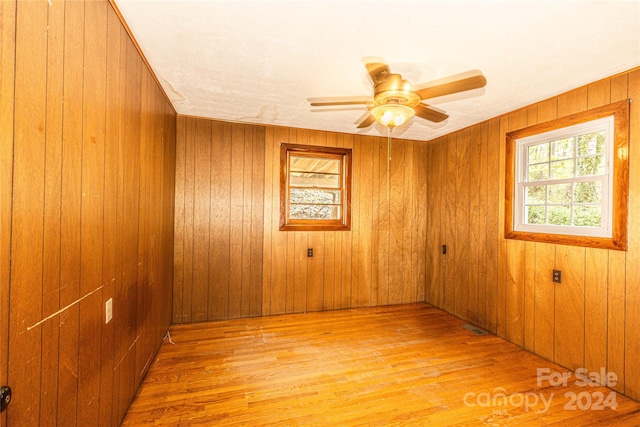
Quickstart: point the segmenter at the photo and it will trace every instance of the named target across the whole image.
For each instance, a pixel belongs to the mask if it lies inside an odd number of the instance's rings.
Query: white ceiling
[[[392,70],[416,85],[471,70],[481,70],[488,80],[486,88],[429,100],[429,104],[447,112],[451,117],[438,125],[416,117],[393,132],[396,137],[429,140],[608,76],[640,65],[640,1],[584,1],[578,0],[532,1],[443,0],[415,1],[327,1],[230,1],[114,0],[120,10],[178,113],[231,121],[386,136],[385,130],[378,124],[359,131],[355,124],[367,112],[364,106],[337,109],[310,107],[307,98],[334,96],[367,96],[372,94],[372,84],[362,63],[368,58],[382,58]]]

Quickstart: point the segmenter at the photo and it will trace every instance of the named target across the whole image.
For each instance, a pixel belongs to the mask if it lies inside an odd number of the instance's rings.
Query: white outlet
[[[105,314],[105,323],[109,323],[113,316],[113,305],[112,298],[111,298],[106,301]]]

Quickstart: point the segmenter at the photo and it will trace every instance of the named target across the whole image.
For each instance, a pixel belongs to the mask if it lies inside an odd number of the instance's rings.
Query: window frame
[[[505,238],[511,239],[617,250],[627,250],[628,196],[629,192],[628,171],[629,117],[629,99],[604,106],[514,131],[506,133],[505,174]],[[562,234],[546,231],[516,230],[515,216],[519,210],[514,206],[517,200],[518,180],[516,174],[516,162],[520,161],[517,148],[519,140],[612,116],[613,118],[613,136],[611,148],[609,169],[613,168],[611,175],[610,195],[611,235],[606,237],[575,234]],[[603,211],[610,208],[603,205]]]
[[[318,146],[284,143],[280,143],[280,198],[279,231],[349,231],[351,227],[352,150],[349,148]],[[293,219],[289,218],[290,206],[290,187],[289,183],[290,173],[290,155],[296,155],[306,157],[314,157],[330,159],[339,159],[341,163],[341,176],[340,191],[342,196],[340,206],[340,218],[333,220],[303,219]]]

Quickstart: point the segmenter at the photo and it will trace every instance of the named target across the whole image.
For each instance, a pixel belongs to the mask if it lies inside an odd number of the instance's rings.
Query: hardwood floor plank
[[[526,351],[491,334],[477,335],[461,327],[464,321],[428,304],[409,304],[234,320],[173,326],[171,332],[175,345],[164,343],[123,422],[123,426],[167,425],[178,426],[209,425],[543,425],[637,425],[640,421],[640,404],[601,386],[587,385],[566,369]],[[617,405],[616,409],[595,410],[596,397],[611,394]],[[589,408],[571,410],[571,393],[583,397],[575,403]],[[566,385],[553,382],[563,374],[568,377]]]

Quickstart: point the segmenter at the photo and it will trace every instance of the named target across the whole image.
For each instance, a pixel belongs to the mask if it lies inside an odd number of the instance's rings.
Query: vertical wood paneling
[[[372,239],[373,195],[374,164],[373,159],[373,137],[361,137],[360,151],[361,155],[360,159],[360,198],[359,202],[360,210],[360,219],[359,242],[358,246],[359,252],[358,263],[359,279],[356,285],[356,292],[355,306],[358,307],[371,305],[372,263],[372,253],[371,249]]]
[[[479,315],[478,308],[478,303],[480,280],[479,242],[482,229],[480,225],[480,187],[485,185],[481,182],[480,163],[480,145],[484,142],[480,136],[484,129],[480,126],[471,129],[469,145],[469,167],[468,190],[469,203],[468,207],[469,223],[468,234],[469,246],[468,250],[469,256],[468,266],[469,274],[468,278],[467,313],[467,318],[477,324]]]
[[[488,154],[488,123],[484,123],[478,136],[479,140],[477,142],[479,159],[477,181],[478,179],[478,213],[479,223],[477,256],[478,262],[478,282],[477,313],[477,324],[485,325],[487,314],[485,308],[488,292],[487,287],[492,283],[487,280],[488,265],[492,262],[487,259],[488,233],[488,216],[489,212],[488,205],[488,163],[489,159]]]
[[[552,276],[548,273],[556,268],[556,246],[539,242],[536,246],[535,259],[535,274],[534,278],[535,284],[535,301],[534,310],[535,314],[534,331],[534,352],[550,360],[554,359],[555,293],[555,285],[552,281]]]
[[[250,309],[251,275],[251,245],[252,199],[251,195],[252,191],[253,178],[252,174],[253,170],[253,140],[255,126],[245,127],[245,135],[243,161],[242,180],[243,185],[242,192],[243,198],[241,212],[242,235],[241,246],[242,253],[241,260],[241,282],[240,317],[249,317]]]
[[[456,268],[456,261],[457,245],[458,241],[456,233],[457,229],[457,221],[456,217],[457,211],[456,207],[457,187],[456,183],[458,166],[457,163],[457,135],[451,135],[446,139],[445,176],[445,196],[443,200],[445,206],[444,211],[444,240],[443,244],[447,245],[447,253],[445,259],[445,264],[443,306],[445,310],[452,312],[455,310]]]
[[[426,282],[426,290],[425,301],[437,306],[441,306],[441,293],[443,273],[441,247],[443,240],[440,234],[441,220],[440,216],[442,201],[441,181],[442,177],[441,164],[442,166],[441,153],[443,151],[438,148],[440,139],[426,144],[427,155],[426,170],[427,193],[426,198],[428,201],[426,205],[426,267],[427,271]]]
[[[519,345],[523,345],[524,341],[524,310],[525,284],[524,280],[525,276],[525,242],[514,240],[506,240],[506,263],[504,267],[506,275],[503,277],[506,281],[505,292],[505,332],[504,336],[509,340]],[[513,113],[508,116],[508,131],[511,131],[523,128],[527,126],[527,109],[522,109]]]
[[[416,226],[412,240],[414,244],[412,252],[413,259],[412,263],[414,267],[412,270],[416,281],[417,290],[415,301],[420,302],[425,301],[426,293],[426,259],[427,243],[426,239],[427,223],[427,144],[424,142],[413,141],[416,146],[416,150],[413,157],[414,167],[414,223]]]
[[[387,193],[387,139],[295,129],[224,123],[206,119],[180,117],[178,121],[177,172],[176,191],[184,193],[176,196],[176,250],[174,266],[176,279],[174,293],[184,304],[174,304],[173,318],[175,323],[195,321],[195,300],[204,300],[208,307],[208,320],[424,301],[426,277],[427,181],[426,142],[394,140],[389,186],[390,204]],[[282,142],[323,146],[339,146],[353,149],[352,231],[343,232],[279,232],[280,162],[280,146]],[[198,250],[197,235],[208,234],[209,256]],[[200,163],[206,163],[207,152],[211,159],[209,180],[202,178]],[[193,211],[209,203],[209,215],[199,215]],[[197,279],[197,268],[209,269],[209,277]],[[208,183],[209,193],[197,190],[202,183]],[[307,257],[307,248],[314,248],[314,257]]]
[[[53,102],[47,101],[45,172],[45,211],[43,255],[44,259],[43,274],[44,272],[43,295],[50,296],[43,299],[43,313],[53,313],[59,311],[60,269],[61,250],[60,241],[61,195],[62,139],[62,102]],[[52,399],[48,396],[56,396],[58,392],[58,358],[59,326],[54,322],[46,322],[42,327],[41,410],[41,419],[52,420],[57,418],[57,399]],[[64,16],[64,2],[57,2],[49,9],[48,20],[47,85],[47,100],[63,100]]]
[[[626,253],[615,251],[609,251],[607,309],[607,370],[616,374],[619,379],[613,388],[621,392],[625,392],[625,360],[626,356],[625,347],[625,326],[626,322],[625,313],[626,267]],[[624,74],[611,79],[611,102],[627,99],[628,95],[628,75]]]
[[[150,360],[169,326],[171,276],[159,260],[172,257],[173,225],[175,116],[141,59],[117,15],[107,1],[73,1],[55,0],[48,2],[3,2],[0,6],[2,67],[0,77],[2,96],[1,209],[2,230],[0,268],[2,301],[10,299],[11,307],[0,306],[3,356],[1,371],[2,384],[9,383],[15,391],[7,425],[118,425]],[[115,317],[106,325],[104,303],[112,297]],[[12,260],[10,284],[7,267],[9,256]]]
[[[352,208],[351,231],[349,238],[351,247],[350,257],[351,267],[349,281],[349,296],[348,307],[357,306],[357,302],[360,279],[360,266],[359,259],[361,254],[359,250],[361,229],[361,219],[360,212],[362,207],[361,203],[362,183],[361,178],[368,178],[363,173],[361,165],[362,159],[362,151],[361,149],[362,139],[358,134],[353,138],[352,169]]]
[[[62,182],[61,246],[66,249],[62,252],[61,267],[61,277],[60,306],[65,307],[80,298],[80,267],[77,262],[81,257],[81,221],[82,139],[82,119],[84,48],[84,25],[77,25],[84,21],[85,4],[81,2],[66,2],[65,7],[65,23],[64,88]],[[76,304],[60,316],[59,385],[58,396],[69,396],[68,400],[58,398],[58,422],[71,426],[76,425],[76,413],[78,386],[78,354],[79,308]]]
[[[389,214],[390,229],[389,244],[389,304],[398,304],[402,302],[403,294],[403,242],[404,238],[403,231],[403,204],[404,190],[403,186],[404,180],[404,144],[398,141],[392,142],[391,151],[389,186],[390,187]]]
[[[273,220],[278,220],[274,216],[273,204],[279,202],[274,198],[280,188],[274,186],[274,175],[278,175],[278,171],[273,162],[274,153],[278,152],[277,148],[273,142],[273,128],[265,128],[264,194],[264,209],[263,214],[264,220],[263,224],[264,228],[263,239],[263,274],[262,293],[263,297],[262,304],[262,315],[270,315],[272,310],[271,305],[271,286],[273,278],[273,246],[275,238],[273,230]]]
[[[625,392],[625,361],[626,357],[625,346],[625,326],[626,322],[625,311],[625,294],[626,272],[625,253],[617,251],[610,251],[609,256],[608,273],[607,326],[606,330],[607,348],[606,347],[607,360],[606,367],[608,372],[612,372],[616,374],[618,380],[612,388],[623,393]]]
[[[172,322],[177,323],[182,323],[183,308],[185,252],[187,249],[184,244],[186,221],[186,207],[185,203],[186,197],[186,119],[180,115],[177,119],[176,146],[175,192],[174,249],[174,264]]]
[[[379,138],[378,143],[378,176],[377,191],[378,203],[377,207],[378,231],[378,249],[374,256],[377,256],[377,272],[375,272],[377,279],[377,300],[379,305],[389,304],[389,271],[390,249],[389,245],[390,239],[390,172],[390,151],[389,140]]]
[[[456,151],[456,164],[458,165],[455,176],[456,184],[456,201],[455,205],[456,227],[455,233],[456,237],[455,264],[454,276],[455,310],[464,318],[468,318],[469,269],[470,245],[469,236],[470,220],[469,222],[470,178],[470,173],[469,166],[471,162],[470,137],[470,133],[468,129],[457,134]],[[457,220],[464,218],[468,220]]]
[[[637,362],[640,351],[640,308],[640,270],[638,266],[640,262],[640,217],[636,213],[640,208],[640,192],[636,187],[640,182],[640,157],[629,154],[629,179],[630,185],[629,210],[630,214],[629,219],[629,250],[626,261],[625,324],[625,366],[624,373],[625,393],[636,400],[640,400],[640,373],[637,367]],[[630,141],[637,142],[640,138],[640,110],[636,102],[631,109],[630,126]],[[640,71],[636,69],[629,74],[628,89],[628,97],[635,100],[640,99]]]
[[[7,384],[8,369],[9,309],[9,289],[11,246],[11,228],[13,149],[14,93],[16,30],[16,2],[12,1],[0,2],[0,94],[0,126],[3,130],[0,134],[0,380],[1,384]],[[0,426],[6,426],[6,411],[0,415]]]
[[[502,197],[500,181],[501,173],[499,172],[502,168],[500,163],[501,143],[500,133],[501,125],[501,119],[492,119],[488,125],[488,147],[487,213],[487,228],[486,265],[486,300],[484,304],[486,312],[484,327],[495,333],[497,329],[497,317],[499,281],[499,254],[500,230],[504,227],[500,222],[501,215]]]
[[[101,2],[88,2],[85,6],[83,93],[82,184],[81,188],[82,196],[81,223],[80,296],[84,296],[102,287],[103,233],[103,217],[105,138],[107,33],[107,14],[108,4]],[[78,396],[77,425],[97,425],[99,420],[99,405],[94,404],[99,401],[100,389],[100,367],[103,292],[99,291],[85,299],[79,305],[79,323],[78,340],[82,346],[78,361]]]
[[[185,137],[185,158],[184,169],[185,173],[184,184],[184,233],[180,240],[183,240],[183,247],[182,260],[183,264],[182,285],[182,302],[181,321],[192,321],[193,276],[193,267],[194,263],[193,254],[194,232],[195,185],[194,181],[195,173],[195,160],[196,122],[193,118],[188,118],[185,124],[186,128]]]
[[[231,126],[227,124],[213,123],[211,130],[212,151],[211,158],[211,207],[209,233],[210,258],[209,263],[209,297],[208,306],[209,320],[226,319],[229,314],[230,258],[231,242],[230,238],[231,198],[231,149],[232,131]],[[179,269],[179,264],[174,264],[176,269]]]
[[[206,121],[196,121],[196,130],[194,180],[194,206],[193,219],[194,223],[193,244],[193,278],[192,311],[191,315],[192,321],[203,321],[208,319],[209,275],[210,230],[211,184],[211,159],[212,155],[211,142],[211,123]]]
[[[286,256],[287,258],[287,237],[290,233],[279,232],[279,211],[280,195],[279,191],[280,175],[280,143],[289,141],[289,129],[285,128],[269,129],[268,134],[272,134],[273,138],[269,141],[273,147],[271,151],[272,155],[270,164],[272,169],[272,191],[271,214],[272,218],[270,231],[272,238],[271,271],[271,281],[268,287],[270,296],[271,305],[270,314],[281,314],[287,312],[288,305],[287,303],[290,297],[288,282]],[[266,168],[270,165],[266,163]]]
[[[121,129],[121,122],[123,110],[122,105],[120,70],[122,66],[120,62],[121,30],[121,22],[112,8],[107,7],[107,45],[106,84],[108,89],[106,93],[104,173],[103,220],[103,250],[102,269],[103,301],[113,300],[120,276],[117,272],[117,219],[119,164],[119,159],[122,141],[120,137]],[[102,334],[101,353],[100,384],[99,427],[114,425],[113,404],[114,370],[115,322],[112,321],[103,326]],[[100,313],[104,316],[104,312],[101,308]]]
[[[265,128],[223,123],[210,120],[180,117],[178,121],[177,172],[176,190],[185,194],[176,197],[176,245],[179,249],[174,257],[174,276],[183,280],[175,282],[174,297],[178,295],[184,304],[174,304],[173,322],[200,321],[263,315],[263,258],[264,250],[263,237],[265,177]],[[270,267],[273,256],[264,258]],[[178,218],[183,215],[184,219],[181,223]],[[273,179],[272,167],[270,173]]]
[[[632,265],[636,265],[637,249],[629,243],[629,252],[589,249],[541,243],[526,243],[503,239],[504,157],[504,134],[509,130],[547,121],[631,97],[640,86],[640,71],[634,70],[577,89],[461,131],[431,141],[428,153],[427,192],[428,223],[427,230],[427,260],[429,267],[428,289],[432,293],[441,274],[447,275],[444,299],[440,303],[428,291],[426,299],[463,318],[474,320],[472,295],[478,290],[478,324],[553,361],[573,369],[585,367],[593,372],[603,368],[618,375],[618,380],[614,388],[633,397],[639,393],[640,375],[630,371],[639,350],[637,333],[640,323],[635,307],[639,304],[635,289],[640,281]],[[471,269],[468,277],[461,278],[466,282],[467,302],[459,302],[465,291],[451,292],[451,286],[461,286],[457,276],[452,281],[450,255],[463,250],[467,236],[470,243],[469,263],[472,267],[475,262],[474,246],[480,241],[478,256],[486,272],[485,281]],[[471,158],[479,154],[479,167],[459,156],[468,131],[473,141],[486,135],[486,179],[482,179],[482,152],[471,145]],[[449,247],[447,268],[437,266],[436,257],[441,243],[432,242],[438,226],[434,222],[439,224]],[[486,193],[486,234],[483,242],[479,231],[476,208],[482,209],[482,192]],[[463,209],[467,194],[457,194],[464,187],[476,189],[476,171],[479,176],[479,206],[474,194],[469,194],[469,210]],[[640,113],[632,104],[631,139],[639,133]],[[563,271],[563,284],[554,284],[550,278],[553,268]],[[630,176],[631,204],[635,203],[638,180]],[[458,169],[470,165],[472,178],[464,176]],[[441,196],[431,186],[443,188],[445,195]],[[633,235],[635,217],[631,216],[630,230]],[[438,163],[445,165],[443,172],[438,172]],[[467,257],[453,255],[456,262]],[[437,203],[442,214],[438,219],[438,208],[433,205]],[[465,228],[461,223],[469,224],[469,235]]]
[[[499,121],[498,146],[499,159],[498,164],[498,207],[498,246],[497,257],[498,261],[497,268],[497,284],[496,307],[496,334],[502,337],[506,336],[507,309],[508,283],[507,277],[508,261],[507,243],[504,238],[504,203],[505,185],[504,181],[505,171],[505,161],[506,151],[503,142],[509,127],[509,116],[502,116]]]
[[[46,94],[47,3],[26,2],[18,5],[16,17],[15,94],[13,157],[13,188],[11,242],[10,301],[9,314],[10,328],[8,349],[9,369],[8,381],[21,387],[15,387],[14,397],[20,397],[12,402],[12,411],[7,414],[7,425],[38,425],[40,421],[40,394],[41,334],[40,328],[28,330],[42,318],[43,232],[44,200]],[[16,366],[15,361],[24,361]]]
[[[412,186],[413,178],[413,160],[412,162],[414,144],[410,141],[403,141],[404,157],[402,161],[403,165],[403,189],[402,210],[403,214],[402,219],[402,243],[402,278],[400,285],[402,292],[402,302],[407,303],[413,301],[415,285],[412,281],[412,256],[413,200],[413,190]]]
[[[262,305],[263,297],[263,247],[264,225],[263,221],[264,213],[264,197],[260,197],[264,194],[265,180],[265,130],[262,126],[254,129],[254,135],[252,143],[252,154],[253,158],[252,171],[252,187],[251,191],[252,197],[251,228],[250,232],[251,252],[251,266],[249,292],[250,292],[250,299],[249,316],[260,316],[263,311]]]
[[[587,248],[585,254],[584,294],[585,302],[585,354],[584,367],[591,372],[599,371],[603,367],[607,367],[607,343],[606,339],[607,333],[607,298],[609,255],[609,251],[591,248]]]
[[[584,341],[585,319],[584,302],[585,294],[584,290],[585,282],[585,248],[558,245],[556,251],[556,268],[562,271],[562,284],[556,287],[555,296],[556,300],[555,307],[555,327],[554,360],[558,363],[571,369],[576,369],[584,366],[584,353],[585,345]]]

